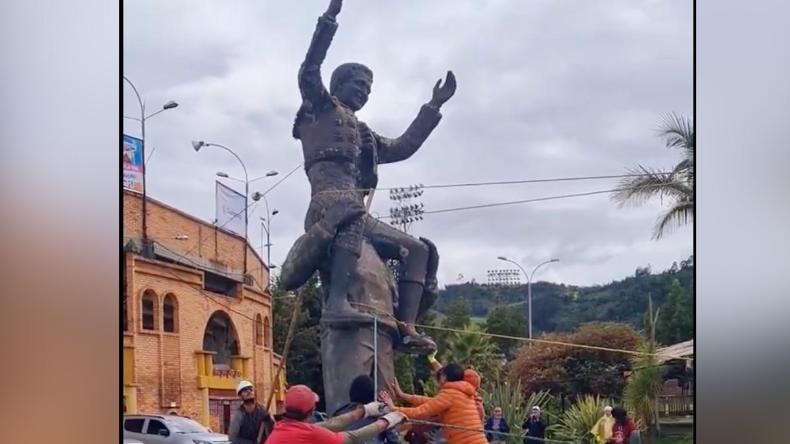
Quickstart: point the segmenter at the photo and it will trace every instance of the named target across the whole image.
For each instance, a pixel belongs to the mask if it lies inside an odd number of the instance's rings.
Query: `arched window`
[[[157,330],[157,313],[158,311],[157,296],[152,290],[145,290],[141,299],[141,312],[142,330]]]
[[[163,309],[163,328],[165,332],[172,332],[174,333],[178,331],[178,308],[176,299],[174,295],[169,294],[164,298]]]
[[[264,337],[264,345],[269,348],[273,347],[272,346],[271,341],[271,325],[269,317],[267,316],[264,321],[263,329]]]
[[[240,353],[237,333],[232,321],[228,314],[222,311],[216,311],[209,319],[206,326],[203,341],[203,350],[217,352],[214,356],[214,368],[226,370],[230,368],[230,357]]]
[[[263,323],[260,314],[256,315],[254,330],[255,340],[255,345],[263,345]]]

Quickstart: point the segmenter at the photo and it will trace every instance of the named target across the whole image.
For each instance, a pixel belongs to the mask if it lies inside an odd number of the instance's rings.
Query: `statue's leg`
[[[305,233],[296,240],[281,267],[280,284],[288,291],[292,291],[303,285],[314,273],[325,259],[330,246],[333,241],[338,228],[356,218],[361,218],[365,213],[364,208],[360,205],[353,207],[348,206],[346,201],[339,201],[320,212],[314,208],[311,214],[312,218]],[[313,221],[315,214],[323,214],[319,220]]]
[[[337,326],[321,326],[321,347],[326,413],[332,416],[338,408],[349,402],[349,390],[352,382],[358,375],[365,375],[374,376],[374,343],[377,347],[378,355],[378,390],[386,390],[388,381],[392,381],[395,376],[394,368],[392,340],[389,335],[379,330],[378,340],[374,342],[373,338],[373,325],[371,321],[367,324],[352,324],[341,328]]]
[[[341,321],[367,320],[369,317],[355,310],[350,304],[348,299],[361,251],[364,222],[363,218],[358,217],[339,229],[331,250],[331,259],[329,269],[330,282],[327,300],[325,318]]]
[[[416,321],[420,308],[421,301],[424,290],[429,257],[429,248],[425,243],[391,226],[371,219],[368,223],[368,229],[367,234],[379,254],[388,259],[398,259],[401,264],[398,280],[398,305],[396,317],[407,325],[399,324],[404,344],[417,350],[428,352],[435,350],[436,345],[429,337],[419,334],[412,324]]]
[[[439,260],[438,250],[433,242],[426,238],[420,237],[421,241],[426,244],[429,250],[429,254],[424,291],[420,303],[420,307],[418,313],[418,318],[424,315],[433,305],[438,298],[438,282],[437,275]]]

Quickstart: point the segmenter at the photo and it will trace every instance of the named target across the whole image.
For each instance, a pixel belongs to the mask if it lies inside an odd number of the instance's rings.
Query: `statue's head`
[[[330,94],[334,96],[344,104],[354,111],[360,110],[365,104],[371,91],[373,76],[372,71],[364,65],[357,63],[346,63],[337,67],[332,74],[330,84]]]

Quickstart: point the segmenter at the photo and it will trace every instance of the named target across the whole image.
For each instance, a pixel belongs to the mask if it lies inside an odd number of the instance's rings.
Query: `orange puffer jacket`
[[[475,400],[477,409],[482,423],[486,422],[485,421],[485,411],[482,397],[479,395],[479,391],[481,384],[481,379],[478,373],[474,370],[470,369],[466,369],[464,372],[464,380],[472,385],[475,390]]]
[[[483,425],[478,412],[475,399],[476,390],[470,383],[463,381],[446,382],[435,397],[428,400],[415,407],[399,407],[395,409],[402,413],[408,418],[414,420],[430,420],[437,416],[440,423],[481,431],[475,432],[448,427],[442,427],[443,434],[449,444],[488,444],[483,432]]]

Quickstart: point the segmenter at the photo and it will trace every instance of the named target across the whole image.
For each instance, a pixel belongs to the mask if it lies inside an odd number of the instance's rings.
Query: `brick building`
[[[122,302],[123,312],[123,379],[125,408],[128,413],[176,413],[191,417],[219,432],[225,432],[231,412],[238,404],[235,387],[243,378],[252,381],[262,404],[274,388],[276,403],[282,402],[284,371],[279,384],[271,383],[281,358],[272,350],[272,302],[268,287],[269,277],[267,266],[243,238],[153,199],[147,198],[147,219],[148,243],[142,240],[142,199],[140,194],[123,190]],[[247,255],[247,274],[242,273],[244,260],[242,253]]]

